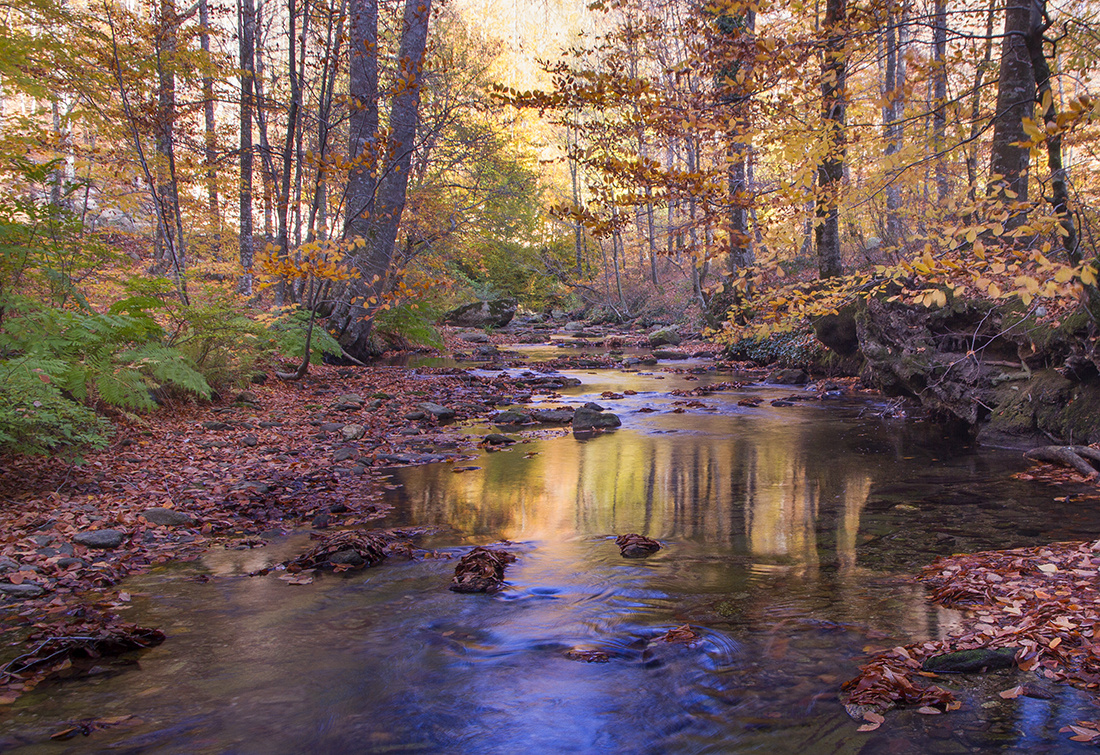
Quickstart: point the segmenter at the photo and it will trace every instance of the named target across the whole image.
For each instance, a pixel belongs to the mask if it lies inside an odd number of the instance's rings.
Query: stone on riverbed
[[[638,534],[633,533],[616,537],[616,544],[619,546],[621,555],[626,558],[643,558],[656,552],[661,549],[661,544],[655,540]]]
[[[157,507],[147,509],[142,512],[142,516],[148,521],[154,524],[162,526],[183,526],[192,524],[193,520],[191,516],[183,512],[172,509]]]
[[[927,658],[922,665],[922,671],[937,673],[981,673],[987,671],[1004,668],[1009,668],[1015,665],[1015,655],[1018,649],[1014,647],[1006,648],[980,648],[965,650]]]
[[[33,598],[42,595],[44,591],[40,586],[27,583],[20,584],[0,583],[0,594],[20,598]]]
[[[618,416],[612,413],[605,413],[584,406],[577,409],[574,415],[572,424],[574,432],[587,432],[599,429],[606,429],[621,426],[621,421]]]
[[[76,534],[73,538],[73,542],[90,548],[107,549],[113,549],[119,547],[124,542],[126,535],[121,531],[110,529],[103,529],[101,530],[87,531]]]
[[[461,558],[455,569],[455,575],[450,586],[450,590],[461,593],[492,593],[502,589],[505,567],[516,560],[514,555],[502,550],[496,550],[478,546]]]

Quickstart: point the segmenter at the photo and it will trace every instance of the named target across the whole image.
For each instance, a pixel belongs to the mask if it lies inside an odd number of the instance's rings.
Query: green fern
[[[275,339],[277,351],[283,355],[300,359],[305,356],[306,337],[309,327],[309,312],[304,310],[294,310],[268,327]],[[320,364],[324,354],[337,355],[342,354],[342,348],[332,335],[324,327],[319,319],[314,325],[311,338],[310,364]]]
[[[0,449],[6,452],[25,454],[44,454],[62,451],[77,451],[83,447],[103,447],[110,426],[89,408],[66,398],[48,375],[24,360],[8,360],[0,362]]]

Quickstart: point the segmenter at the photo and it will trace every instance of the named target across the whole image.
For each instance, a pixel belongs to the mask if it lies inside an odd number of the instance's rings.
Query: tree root
[[[1031,460],[1058,464],[1072,468],[1089,479],[1096,479],[1100,474],[1095,466],[1085,459],[1100,463],[1100,450],[1089,446],[1070,445],[1072,446],[1045,446],[1036,448],[1026,452],[1023,456]]]

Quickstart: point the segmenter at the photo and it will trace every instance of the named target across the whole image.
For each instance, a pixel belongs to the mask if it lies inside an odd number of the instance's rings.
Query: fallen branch
[[[1100,463],[1100,450],[1089,446],[1069,445],[1071,446],[1045,446],[1036,448],[1026,452],[1024,457],[1032,460],[1058,464],[1072,468],[1089,479],[1095,479],[1100,473],[1095,466],[1085,459]]]

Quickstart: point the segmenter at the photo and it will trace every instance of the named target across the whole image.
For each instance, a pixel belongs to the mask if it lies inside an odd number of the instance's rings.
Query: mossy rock
[[[959,651],[929,658],[922,664],[922,671],[937,673],[980,673],[1014,666],[1017,648],[979,648]]]

